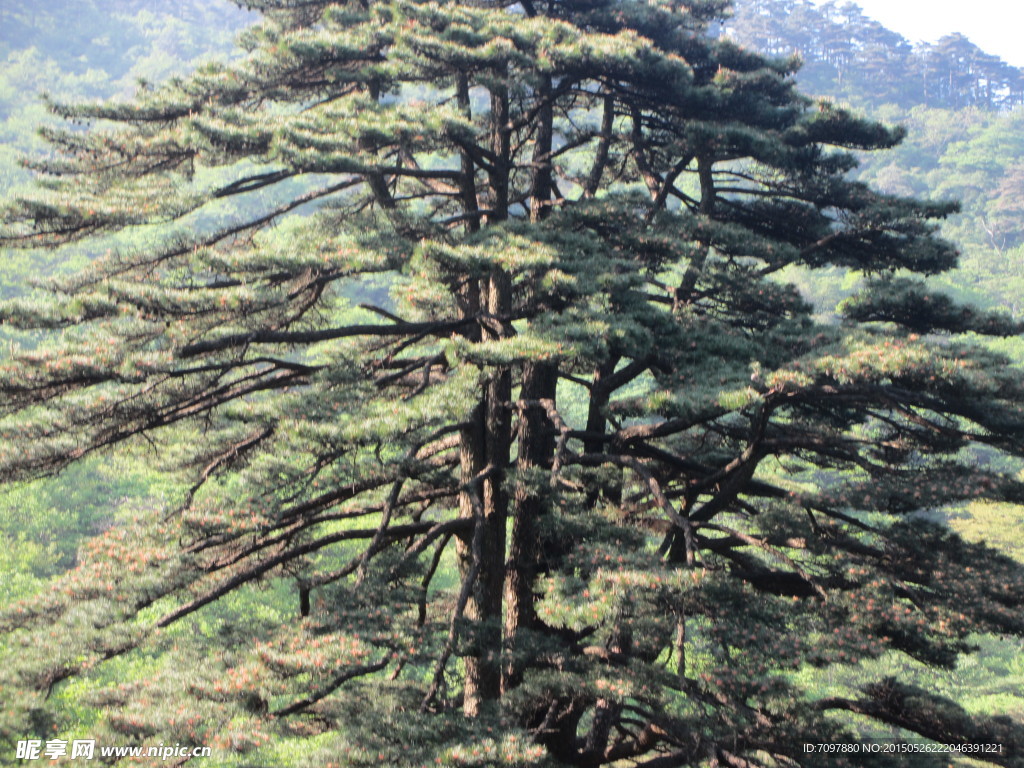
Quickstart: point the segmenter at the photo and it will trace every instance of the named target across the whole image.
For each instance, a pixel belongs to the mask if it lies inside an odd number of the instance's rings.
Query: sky
[[[986,52],[1000,56],[1005,62],[1024,68],[1024,0],[972,0],[966,3],[962,0],[851,0],[861,7],[867,16],[877,20],[890,29],[901,34],[912,43],[920,41],[933,42],[944,35],[959,31]]]

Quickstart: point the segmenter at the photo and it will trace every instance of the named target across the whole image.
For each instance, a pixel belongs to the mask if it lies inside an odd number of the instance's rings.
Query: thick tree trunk
[[[699,279],[704,270],[710,247],[705,243],[698,251],[691,261],[686,270],[676,294],[676,303],[691,303],[692,295]],[[697,158],[701,194],[699,208],[699,212],[703,215],[711,217],[714,213],[716,198],[716,192],[712,170],[712,163],[705,154]]]
[[[614,356],[598,367],[593,373],[588,409],[586,432],[594,436],[584,441],[584,452],[590,454],[602,453],[604,449],[604,441],[597,437],[605,433],[607,423],[605,412],[611,393],[605,382],[613,374],[620,359],[618,356]]]
[[[588,454],[596,454],[605,452],[605,442],[597,436],[605,434],[607,426],[605,411],[615,387],[608,386],[608,380],[613,374],[621,358],[616,354],[594,371],[592,382],[588,410],[586,432],[594,436],[584,441],[584,451]],[[617,504],[621,502],[622,492],[621,478],[604,485],[601,489],[595,488],[588,496],[588,506],[596,503],[600,495]]]
[[[542,101],[538,118],[537,135],[532,159],[535,167],[531,192],[531,221],[538,222],[550,213],[550,201],[553,189],[552,157],[553,139],[553,107],[551,99],[551,77],[543,77],[538,88],[538,98]]]
[[[521,476],[515,490],[511,535],[505,567],[505,619],[504,626],[506,659],[503,670],[502,692],[511,690],[521,683],[523,669],[518,660],[524,634],[535,627],[536,617],[534,610],[534,582],[537,575],[542,547],[540,536],[539,521],[546,511],[548,489],[546,484],[539,485],[528,477],[530,470],[548,465],[551,461],[554,449],[554,434],[546,409],[540,405],[527,405],[521,412],[518,434],[519,443],[517,468]],[[544,363],[529,363],[524,370],[521,398],[525,403],[535,403],[541,400],[556,401],[557,371],[555,365]]]
[[[600,187],[602,177],[608,164],[615,113],[615,102],[613,94],[609,93],[604,96],[602,124],[600,138],[584,190],[584,197],[593,198]]]
[[[480,219],[475,176],[476,168],[473,160],[468,151],[464,149],[461,153],[461,177],[459,187],[466,223],[467,231],[472,232],[479,230],[481,223]],[[472,119],[472,109],[469,94],[468,79],[465,74],[460,74],[457,79],[456,89],[459,107],[467,119]]]
[[[473,495],[479,493],[479,484],[472,481],[485,470],[486,456],[484,448],[484,408],[481,402],[473,411],[468,425],[461,431],[460,466],[463,489],[459,497],[460,517],[475,519],[484,512],[481,500]],[[478,715],[483,694],[481,689],[487,686],[481,681],[482,673],[480,659],[474,655],[465,660],[466,678],[464,692],[464,710],[468,716]],[[483,619],[487,599],[481,587],[481,580],[478,576],[465,608],[464,616],[469,623],[477,624]],[[471,536],[459,539],[457,546],[461,576],[464,580],[473,572],[476,558],[481,555],[473,551]]]
[[[466,488],[461,515],[479,515],[478,523],[484,526],[480,553],[475,554],[466,541],[459,544],[460,564],[463,578],[472,571],[475,557],[479,557],[478,574],[466,610],[466,617],[474,625],[474,651],[466,660],[466,677],[463,710],[468,717],[478,716],[485,702],[499,698],[501,691],[501,670],[505,549],[509,499],[506,478],[511,448],[511,371],[507,368],[490,369],[472,425],[463,433],[462,462],[462,481],[465,486],[482,473],[483,479],[478,485],[479,498],[474,499],[475,488]],[[491,94],[492,148],[497,158],[490,176],[492,208],[487,223],[503,221],[508,217],[511,143],[508,88],[497,84]],[[512,303],[510,274],[496,267],[480,284],[478,305],[487,317],[481,324],[480,341],[495,341],[515,335],[510,320]],[[476,204],[469,200],[471,180],[464,170],[462,196],[467,206]],[[460,91],[460,102],[469,95]]]
[[[520,685],[523,669],[517,659],[521,651],[523,633],[535,626],[533,584],[536,577],[541,548],[538,520],[545,510],[547,486],[540,487],[526,476],[533,469],[550,464],[554,449],[552,425],[545,407],[537,403],[542,400],[556,402],[557,367],[548,363],[533,362],[525,365],[520,397],[527,405],[521,410],[518,432],[519,445],[517,467],[520,477],[515,490],[511,536],[505,570],[504,662],[502,680],[503,693]],[[553,107],[551,101],[551,78],[544,76],[537,87],[537,98],[541,101],[533,158],[534,169],[530,195],[530,216],[535,223],[549,216],[553,185],[552,160],[553,136]]]
[[[509,93],[506,85],[495,85],[491,92],[491,116],[492,124],[491,147],[495,157],[494,167],[490,174],[491,187],[493,196],[492,212],[489,216],[490,222],[507,220],[510,205],[509,188],[511,173],[511,141]]]
[[[483,532],[478,575],[466,609],[466,618],[474,624],[474,653],[466,659],[466,678],[463,708],[466,716],[478,716],[485,701],[498,699],[501,691],[501,663],[505,549],[509,499],[506,479],[511,447],[511,372],[507,369],[495,369],[484,384],[482,400],[474,412],[471,424],[463,432],[462,459],[463,495],[461,515],[478,515]],[[481,288],[480,301],[492,320],[508,317],[511,307],[511,280],[507,273],[496,269]],[[486,325],[482,335],[484,340],[499,340],[515,333],[508,322],[497,320]],[[469,573],[477,556],[468,544],[462,543],[459,548],[462,574]],[[473,479],[482,475],[482,481],[474,484]]]

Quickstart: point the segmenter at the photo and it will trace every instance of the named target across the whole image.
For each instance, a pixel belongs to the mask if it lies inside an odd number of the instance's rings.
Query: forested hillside
[[[854,3],[813,4],[807,0],[740,0],[723,30],[743,44],[768,54],[801,59],[797,80],[807,92],[860,108],[873,116],[906,129],[905,139],[890,153],[862,157],[858,176],[883,190],[938,200],[959,200],[963,211],[943,224],[943,232],[962,249],[961,270],[936,280],[936,284],[984,306],[1003,306],[1020,315],[1024,267],[1024,173],[1021,166],[1024,147],[1024,127],[1019,109],[1024,72],[977,47],[962,35],[950,35],[935,42],[915,44],[864,15]],[[834,307],[844,294],[841,285],[816,285],[822,308]]]
[[[128,98],[150,83],[189,72],[204,61],[233,56],[235,36],[254,16],[229,3],[110,0],[67,1],[0,5],[0,195],[7,200],[31,186],[32,175],[23,162],[44,155],[48,148],[39,131],[58,122],[47,108],[46,97],[69,100]],[[143,504],[163,490],[161,479],[127,463],[103,462],[71,472],[42,486],[38,484],[6,493],[0,500],[0,526],[11,545],[0,552],[0,604],[31,592],[41,580],[72,568],[83,540],[111,526],[127,498]],[[0,274],[0,298],[27,292],[30,283],[79,266],[89,259],[89,249],[54,254],[25,254],[5,249]],[[0,328],[0,342],[32,341],[4,326]]]
[[[1020,73],[956,36],[918,49],[847,6],[761,0],[674,2],[551,0],[518,4],[262,0],[245,3],[92,0],[0,7],[0,531],[9,543],[0,553],[0,765],[25,741],[211,747],[210,768],[487,766],[613,768],[1024,765],[1024,575],[1018,505],[1024,501],[1024,387],[1019,376],[1024,227]]]
[[[987,109],[1007,109],[1020,105],[1024,99],[1024,71],[981,49],[961,34],[946,35],[937,41],[914,44],[866,15],[854,2],[835,2],[814,3],[809,0],[737,0],[733,16],[723,24],[724,34],[765,54],[779,57],[798,56],[803,64],[798,79],[807,92],[854,103],[867,109],[893,103],[906,110],[916,106],[953,109],[976,107]]]
[[[37,136],[38,127],[50,121],[41,97],[46,93],[65,99],[128,98],[141,87],[189,71],[202,61],[231,54],[236,34],[252,16],[229,3],[186,0],[172,2],[117,0],[49,0],[45,2],[5,3],[0,6],[0,185],[5,191],[28,179],[17,163],[23,152],[44,150]]]
[[[0,4],[0,195],[7,199],[30,186],[32,173],[23,166],[24,161],[48,151],[39,129],[57,123],[43,97],[71,100],[129,98],[145,85],[189,72],[202,61],[233,55],[235,36],[254,16],[230,3],[177,0],[173,2],[121,0],[42,1]],[[109,527],[126,499],[147,500],[163,486],[156,476],[123,463],[103,462],[74,471],[44,485],[34,485],[5,494],[0,501],[0,526],[11,545],[0,552],[0,604],[31,592],[43,580],[73,567],[83,540]],[[4,249],[0,280],[0,298],[25,292],[31,282],[73,268],[88,259],[88,251],[63,253],[52,257],[39,253],[28,255]],[[0,341],[11,344],[12,330],[0,326]]]
[[[104,90],[116,88],[124,77],[151,78],[180,74],[199,60],[231,50],[235,33],[245,21],[255,18],[232,4],[190,0],[41,0],[33,3],[5,3],[0,9],[0,55],[10,63],[12,54],[34,49],[42,60],[50,61],[58,72],[78,75],[91,70],[104,77]],[[51,88],[58,85],[56,80],[44,80],[43,85]]]
[[[907,139],[886,158],[866,159],[860,177],[896,194],[914,194],[936,199],[955,199],[961,202],[962,212],[945,224],[942,231],[962,249],[961,270],[939,282],[973,301],[988,306],[1004,306],[1019,317],[1024,311],[1024,204],[1024,110],[998,111],[973,108],[957,110],[915,107],[907,111],[878,110],[907,129]]]

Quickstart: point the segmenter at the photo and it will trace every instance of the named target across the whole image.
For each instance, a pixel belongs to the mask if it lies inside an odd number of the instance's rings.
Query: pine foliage
[[[1018,334],[1019,324],[958,306],[913,280],[954,267],[956,249],[934,236],[936,222],[956,207],[883,195],[846,178],[854,151],[893,146],[902,134],[797,94],[790,63],[767,60],[707,34],[725,2],[546,0],[518,4],[259,0],[263,22],[242,36],[246,57],[145,91],[129,103],[52,105],[71,124],[48,135],[54,154],[37,165],[39,189],[3,212],[3,248],[55,248],[84,241],[98,250],[88,269],[0,307],[3,326],[35,333],[39,344],[12,349],[0,366],[0,476],[10,483],[57,472],[85,456],[125,444],[186,474],[189,489],[174,505],[98,536],[50,592],[0,613],[6,646],[0,736],[76,726],[46,695],[82,675],[112,737],[259,753],[281,738],[310,739],[304,766],[411,765],[893,765],[922,755],[805,754],[803,744],[858,739],[843,713],[968,749],[998,741],[1001,752],[976,755],[1002,765],[1020,764],[1020,731],[1010,721],[974,718],[952,703],[887,678],[840,697],[805,686],[797,671],[901,654],[948,668],[979,631],[1023,636],[1021,565],[929,522],[929,511],[958,500],[1020,501],[1024,388],[1005,360],[971,346],[956,333]],[[779,274],[788,265],[850,267],[872,276],[839,323],[822,320]],[[146,673],[108,685],[100,672],[132,658]],[[349,303],[372,279],[388,283],[386,299]]]

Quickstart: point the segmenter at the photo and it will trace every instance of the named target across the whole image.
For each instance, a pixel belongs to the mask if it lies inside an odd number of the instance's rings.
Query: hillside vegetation
[[[991,763],[1019,767],[1024,723],[1022,453],[1024,226],[1024,76],[957,35],[917,48],[848,5],[739,0],[732,18],[716,21],[724,3],[523,3],[510,11],[477,4],[259,2],[267,21],[231,44],[254,15],[226,3],[125,0],[56,1],[0,10],[0,259],[0,432],[0,687],[0,748],[26,736],[217,744],[211,768],[459,765],[464,766],[843,766],[842,754],[807,763],[801,744],[816,739],[1004,744]],[[862,765],[946,766],[945,757],[862,759]]]

